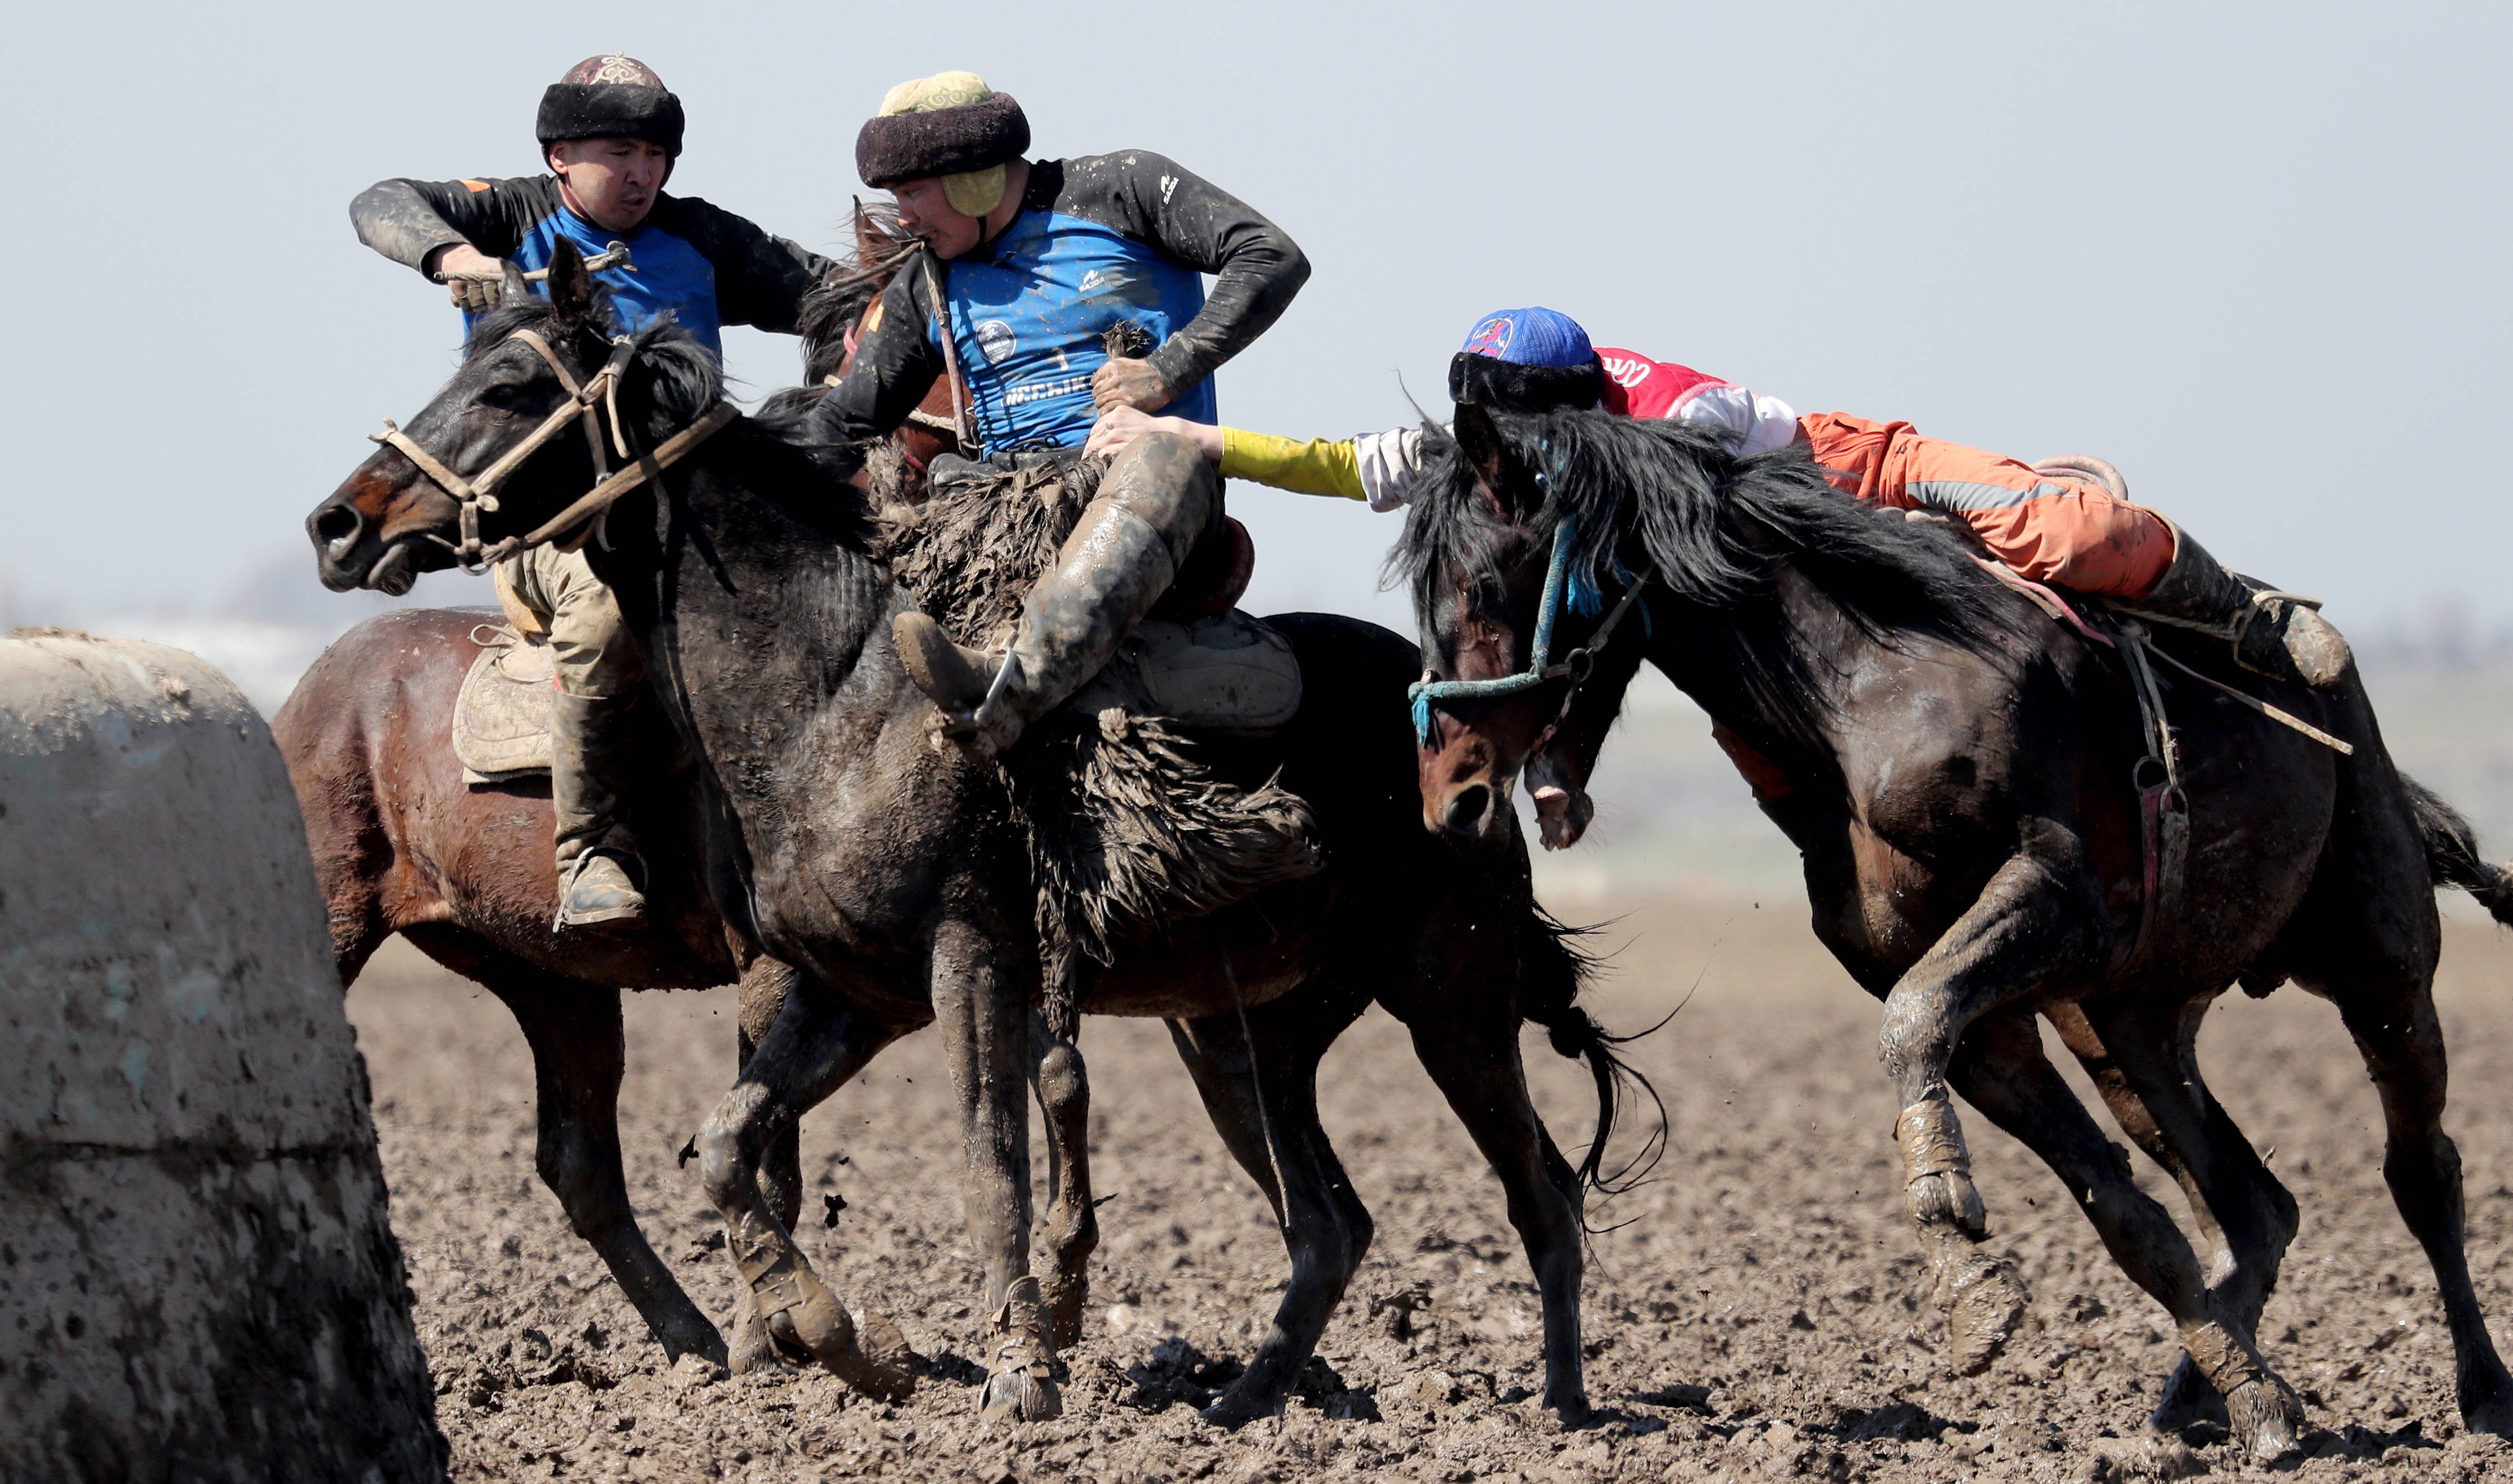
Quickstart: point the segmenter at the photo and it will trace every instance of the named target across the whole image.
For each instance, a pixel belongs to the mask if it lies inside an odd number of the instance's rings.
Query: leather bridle
[[[371,441],[396,449],[459,503],[459,541],[428,532],[422,535],[452,552],[459,569],[477,576],[497,562],[548,541],[604,510],[738,416],[738,409],[721,401],[701,419],[643,456],[631,455],[617,402],[618,383],[637,347],[629,337],[614,338],[610,356],[592,377],[580,383],[543,337],[532,330],[517,330],[508,338],[531,346],[550,367],[570,397],[526,437],[477,475],[467,478],[449,467],[386,419],[383,433],[368,435]],[[580,421],[597,476],[594,488],[531,533],[484,545],[480,534],[480,515],[499,511],[498,490],[525,461],[562,432],[570,421]],[[610,453],[634,462],[613,473]],[[608,448],[603,422],[608,417]]]

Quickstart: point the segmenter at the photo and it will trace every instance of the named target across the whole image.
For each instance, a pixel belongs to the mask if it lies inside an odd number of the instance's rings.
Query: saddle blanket
[[[528,641],[507,624],[486,622],[472,632],[483,649],[466,673],[456,703],[451,740],[466,784],[494,783],[551,770],[554,659],[547,644]]]

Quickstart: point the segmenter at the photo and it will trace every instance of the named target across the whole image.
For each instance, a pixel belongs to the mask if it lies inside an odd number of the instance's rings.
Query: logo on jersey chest
[[[989,364],[1000,364],[1013,354],[1017,343],[1014,331],[1006,321],[989,319],[975,326],[974,338]]]

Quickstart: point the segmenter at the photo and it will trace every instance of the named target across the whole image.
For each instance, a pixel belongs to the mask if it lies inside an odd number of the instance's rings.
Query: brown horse
[[[2193,1050],[2205,1008],[2237,979],[2259,995],[2291,978],[2337,1006],[2380,1093],[2390,1140],[2383,1172],[2434,1270],[2455,1348],[2457,1400],[2472,1430],[2513,1430],[2513,1384],[2488,1335],[2463,1254],[2459,1158],[2442,1127],[2446,1057],[2429,988],[2440,943],[2432,886],[2462,885],[2513,921],[2513,894],[2448,807],[2395,773],[2361,686],[2329,698],[2260,681],[2194,638],[2167,636],[2165,653],[2353,742],[2346,756],[2197,682],[2168,692],[2174,746],[2153,759],[2121,661],[1983,573],[1952,534],[1848,501],[1796,451],[1738,461],[1713,436],[1686,425],[1568,412],[1524,419],[1466,408],[1436,449],[1403,544],[1432,664],[1418,693],[1420,798],[1429,829],[1464,841],[1510,836],[1507,797],[1522,770],[1552,791],[1549,843],[1569,843],[1584,817],[1575,793],[1643,656],[1708,710],[1767,812],[1804,853],[1817,934],[1886,1009],[1882,1053],[1900,1099],[1906,1195],[1966,1362],[1985,1365],[2022,1312],[2012,1263],[1980,1246],[1988,1231],[1950,1098],[1953,1090],[2052,1165],[2122,1266],[2173,1315],[2186,1347],[2155,1421],[2188,1421],[2219,1393],[2236,1435],[2263,1459],[2293,1445],[2301,1406],[2258,1353],[2255,1328],[2297,1221],[2296,1206],[2202,1082]],[[2212,1252],[2204,1263],[2042,1055],[2037,1009],[2090,1070],[2121,1129],[2182,1185]],[[2176,906],[2156,864],[2186,817],[2189,865]],[[1638,613],[1602,641],[1608,594],[1630,594]],[[2162,796],[2166,759],[2177,760],[2186,816]],[[2139,789],[2171,815],[2151,831]]]
[[[763,1202],[753,1172],[800,1115],[898,1036],[951,1009],[962,1096],[984,1101],[971,1146],[971,1208],[995,1302],[1025,1264],[1028,1213],[1020,1119],[988,1077],[1022,1061],[1023,1025],[974,1009],[968,976],[1036,976],[1029,878],[998,782],[928,748],[924,706],[888,652],[888,619],[904,600],[865,547],[862,502],[768,431],[738,421],[613,520],[603,567],[649,649],[656,685],[698,762],[709,894],[739,935],[792,967],[792,988],[732,1097],[699,1136],[709,1189],[726,1211],[745,1278],[761,1296],[801,1294],[765,1315],[777,1342],[861,1383],[889,1385],[789,1239],[790,1214]],[[1285,619],[1317,702],[1276,740],[1215,749],[1225,773],[1284,773],[1330,822],[1341,858],[1328,872],[1132,948],[1082,1008],[1165,1016],[1229,1148],[1277,1207],[1294,1263],[1293,1283],[1253,1365],[1209,1415],[1225,1423],[1277,1410],[1366,1248],[1371,1227],[1317,1122],[1313,1074],[1326,1046],[1376,997],[1414,1028],[1416,1051],[1500,1177],[1543,1295],[1548,1403],[1571,1417],[1585,1412],[1577,1312],[1580,1178],[1557,1152],[1527,1098],[1515,1035],[1523,1015],[1548,1026],[1557,1049],[1588,1059],[1610,1115],[1613,1048],[1573,1001],[1578,963],[1525,897],[1524,870],[1485,871],[1402,826],[1411,767],[1400,700],[1412,647],[1348,620]],[[551,277],[554,305],[512,305],[485,326],[455,381],[409,428],[458,466],[482,467],[520,433],[512,414],[566,395],[547,365],[506,339],[525,327],[590,366],[610,351],[578,263],[563,250]],[[451,501],[397,452],[374,458],[309,519],[327,583],[340,588],[444,559],[426,538],[456,519]],[[1030,1067],[1048,1111],[1053,1189],[1047,1245],[1074,1315],[1091,1237],[1079,1054],[1030,1036]],[[698,416],[716,395],[712,368],[667,327],[639,339],[619,401],[647,448]],[[524,464],[503,495],[507,519],[529,525],[562,503],[585,474],[556,449]],[[545,855],[546,822],[511,824],[500,851]],[[530,911],[503,915],[538,930],[555,902],[545,881]],[[372,791],[424,811],[445,807],[393,782]],[[443,737],[443,722],[411,715],[412,737]]]

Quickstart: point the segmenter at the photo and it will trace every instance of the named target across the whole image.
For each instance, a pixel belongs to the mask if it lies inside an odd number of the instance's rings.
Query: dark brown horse
[[[1817,934],[1886,1009],[1882,1052],[1898,1095],[1908,1200],[1965,1362],[1985,1365],[2022,1311],[2012,1264],[1990,1251],[1950,1093],[2032,1147],[2059,1175],[2123,1267],[2173,1314],[2186,1348],[2156,1421],[2186,1421],[2220,1393],[2237,1436],[2263,1458],[2293,1444],[2301,1407],[2257,1352],[2255,1326],[2297,1221],[2296,1206],[2201,1081],[2193,1047],[2204,1009],[2237,979],[2260,995],[2291,978],[2337,1006],[2380,1093],[2390,1140],[2384,1170],[2402,1215],[2430,1257],[2455,1346],[2459,1409],[2473,1430],[2513,1429],[2513,1384],[2490,1341],[2463,1257],[2459,1158],[2442,1127],[2446,1056],[2429,991],[2440,942],[2432,887],[2461,884],[2512,919],[2504,876],[2479,860],[2465,823],[2393,769],[2361,687],[2326,699],[2233,669],[2220,649],[2174,634],[2163,643],[2178,659],[2353,742],[2346,756],[2192,681],[2167,692],[2187,798],[2188,870],[2177,907],[2140,927],[2154,898],[2136,774],[2148,751],[2122,662],[1984,574],[1953,534],[1848,501],[1796,451],[1740,461],[1695,428],[1583,413],[1494,418],[1468,407],[1434,461],[1402,548],[1430,652],[1418,767],[1425,824],[1454,839],[1494,841],[1510,833],[1508,796],[1523,768],[1551,791],[1548,840],[1568,844],[1585,818],[1576,792],[1634,668],[1646,656],[1708,711],[1768,813],[1804,853]],[[2094,1078],[2116,1121],[2185,1191],[2212,1252],[2205,1263],[2043,1057],[2033,1016],[2046,1014]],[[1558,587],[1550,655],[1567,672],[1511,694],[1453,695],[1445,681],[1495,682],[1527,669],[1547,585]],[[1607,606],[1637,583],[1639,609],[1590,657]]]
[[[733,1354],[636,1227],[620,1168],[616,1103],[624,1064],[620,990],[743,983],[738,1052],[742,1060],[777,1014],[791,974],[726,930],[698,872],[696,788],[657,773],[651,793],[630,803],[649,846],[653,905],[647,925],[634,933],[555,934],[556,888],[546,779],[465,786],[449,743],[456,694],[475,656],[479,612],[405,611],[370,620],[342,637],[308,671],[273,721],[308,827],[344,986],[385,939],[398,932],[441,964],[490,989],[516,1017],[536,1059],[538,1173],[670,1356],[693,1352],[743,1368],[765,1357],[765,1334],[749,1324]],[[857,326],[885,284],[901,240],[882,208],[858,209],[856,254],[807,301],[804,331],[810,381],[841,374],[852,360]],[[953,413],[950,388],[937,384],[919,420],[894,437],[911,471],[958,446],[945,425]],[[771,1204],[790,1225],[802,1198],[794,1129],[786,1130],[763,1157]],[[1060,1265],[1077,1268],[1087,1254],[1078,1225],[1061,1243]],[[659,716],[647,717],[657,735],[646,754],[669,757],[675,746]]]
[[[970,1209],[994,1304],[1028,1263],[1026,1140],[1017,1100],[1038,969],[1029,867],[1000,777],[929,746],[926,707],[889,651],[889,621],[907,601],[869,550],[863,500],[768,428],[738,420],[613,513],[599,565],[646,647],[658,693],[698,763],[707,881],[733,931],[793,968],[782,1010],[699,1139],[708,1189],[727,1214],[735,1256],[778,1343],[874,1386],[888,1384],[760,1193],[755,1172],[775,1141],[889,1042],[942,1013],[970,1126]],[[1279,622],[1302,659],[1311,703],[1278,737],[1208,749],[1223,778],[1259,780],[1276,772],[1312,804],[1333,855],[1327,871],[1136,944],[1094,983],[1086,1012],[1164,1015],[1228,1146],[1277,1207],[1293,1261],[1293,1282],[1252,1366],[1210,1415],[1230,1422],[1277,1409],[1367,1247],[1370,1225],[1316,1120],[1313,1074],[1324,1049],[1375,997],[1411,1025],[1418,1054],[1500,1177],[1544,1296],[1548,1404],[1580,1412],[1578,1179],[1536,1120],[1520,1072],[1515,1030],[1523,1015],[1547,1024],[1559,1049],[1588,1057],[1607,1097],[1612,1047],[1573,1003],[1578,965],[1525,897],[1524,868],[1492,872],[1415,831],[1402,688],[1416,656],[1392,634],[1348,621],[1296,616]],[[530,327],[588,375],[609,351],[584,275],[564,249],[551,274],[553,303],[509,306],[482,328],[459,375],[408,430],[454,468],[482,468],[567,395],[544,361],[508,337]],[[339,588],[442,562],[455,504],[397,452],[374,457],[309,520],[326,582]],[[697,419],[718,395],[712,363],[665,327],[638,339],[619,398],[630,438],[647,449]],[[1039,1081],[1072,1161],[1048,1225],[1057,1262],[1090,1234],[1078,1054],[1059,1043]],[[554,445],[520,467],[489,535],[542,520],[590,482],[586,456]]]

